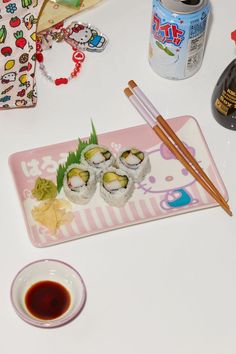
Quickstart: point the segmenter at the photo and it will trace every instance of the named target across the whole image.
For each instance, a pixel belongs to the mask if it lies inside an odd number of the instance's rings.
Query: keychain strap
[[[53,79],[51,75],[48,72],[44,64],[44,57],[43,53],[44,49],[52,49],[52,42],[54,41],[61,42],[64,38],[64,31],[56,32],[51,31],[44,34],[38,35],[36,46],[36,59],[39,63],[39,67],[42,73],[46,78],[49,82],[54,83],[56,86],[68,84],[70,80],[78,76],[80,72],[82,64],[85,59],[85,54],[81,51],[74,47],[72,47],[73,52],[72,56],[72,60],[74,64],[74,67],[68,77],[62,77]]]
[[[73,78],[77,77],[80,72],[81,66],[85,59],[84,51],[95,52],[102,52],[105,48],[108,42],[107,37],[102,34],[99,30],[92,25],[78,22],[72,22],[68,27],[64,27],[64,23],[61,22],[44,32],[39,33],[37,37],[36,54],[36,58],[39,63],[40,70],[41,70],[43,75],[51,82],[58,86],[60,85],[67,84]],[[46,50],[51,49],[54,41],[58,42],[65,41],[71,46],[73,51],[72,60],[75,64],[73,69],[68,77],[62,77],[54,79],[52,77],[47,71],[44,62],[44,58],[43,51]]]

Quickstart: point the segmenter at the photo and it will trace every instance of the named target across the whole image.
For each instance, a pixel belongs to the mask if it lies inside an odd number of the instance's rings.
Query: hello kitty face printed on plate
[[[155,175],[149,174],[142,183],[137,184],[137,189],[143,190],[144,194],[149,193],[166,193],[174,190],[186,188],[196,182],[194,178],[175,157],[166,146],[162,143],[159,148],[150,151],[149,156],[152,168],[152,171],[155,171]],[[194,157],[195,156],[195,152],[194,148],[185,145]]]

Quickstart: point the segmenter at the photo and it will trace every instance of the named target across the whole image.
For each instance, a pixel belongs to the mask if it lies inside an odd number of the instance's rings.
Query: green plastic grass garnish
[[[75,152],[69,152],[67,159],[65,163],[66,164],[61,164],[58,166],[57,173],[57,190],[59,194],[63,186],[63,182],[65,173],[68,167],[72,164],[76,163],[80,163],[81,154],[83,149],[89,145],[94,144],[98,144],[98,141],[96,131],[93,122],[92,123],[92,131],[91,133],[88,141],[84,141],[79,138],[78,141],[78,146]]]

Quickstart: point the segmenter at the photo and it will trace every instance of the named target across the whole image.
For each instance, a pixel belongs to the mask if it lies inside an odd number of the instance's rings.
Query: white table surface
[[[37,71],[38,101],[37,108],[5,111],[0,112],[1,209],[1,236],[0,254],[1,276],[0,305],[1,312],[0,331],[0,354],[72,354],[76,353],[89,354],[144,354],[230,354],[236,351],[236,216],[231,218],[219,207],[130,227],[46,248],[39,249],[32,246],[29,240],[8,163],[8,156],[14,152],[57,143],[88,135],[92,117],[99,133],[137,125],[143,123],[122,92],[129,79],[136,80],[166,118],[188,114],[195,116],[200,124],[229,193],[232,210],[236,214],[235,162],[236,132],[225,129],[216,123],[211,113],[210,100],[216,81],[223,70],[236,54],[229,34],[236,28],[235,17],[236,7],[235,0],[213,0],[213,19],[202,67],[196,75],[186,80],[176,82],[163,79],[155,74],[150,67],[147,59],[148,43],[151,15],[151,0],[106,0],[94,9],[75,17],[95,25],[108,35],[110,41],[106,51],[101,54],[89,55],[79,78],[64,87],[54,87]],[[11,305],[9,294],[11,282],[17,271],[29,262],[43,258],[57,258],[69,263],[81,273],[87,286],[88,297],[86,305],[81,315],[68,325],[57,329],[45,330],[30,326],[18,318]],[[65,74],[71,70],[70,49],[62,44],[54,47],[47,57],[48,70],[56,75]]]

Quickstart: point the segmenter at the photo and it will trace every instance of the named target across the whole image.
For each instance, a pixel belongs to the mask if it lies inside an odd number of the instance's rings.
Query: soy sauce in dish
[[[45,320],[52,320],[57,318],[64,314],[68,309],[70,305],[71,301],[70,294],[68,290],[62,285],[56,282],[47,280],[38,282],[32,285],[27,292],[25,298],[25,303],[28,310],[32,315],[40,319]]]

